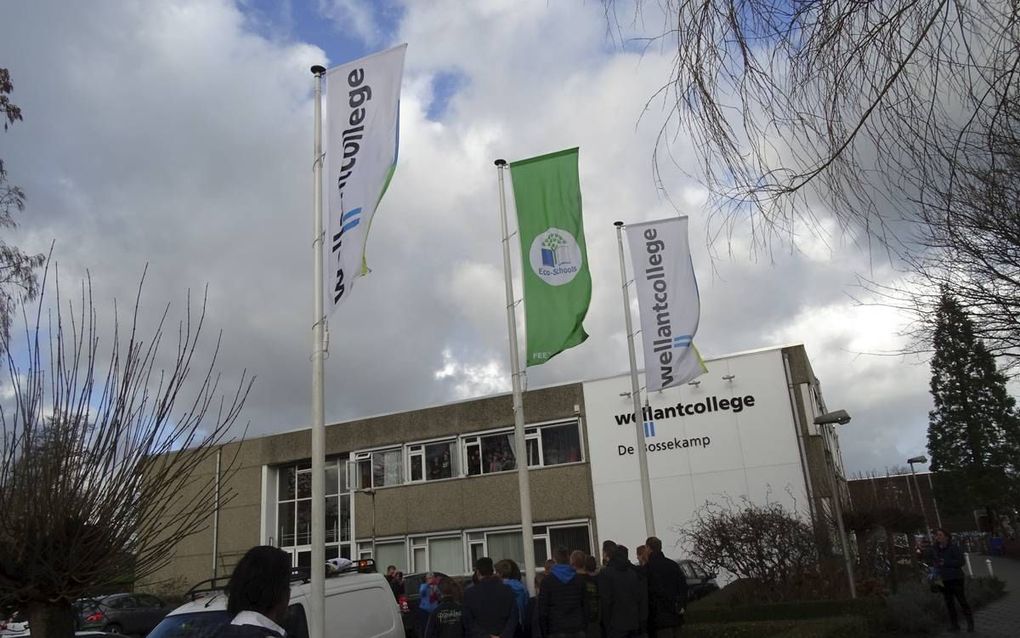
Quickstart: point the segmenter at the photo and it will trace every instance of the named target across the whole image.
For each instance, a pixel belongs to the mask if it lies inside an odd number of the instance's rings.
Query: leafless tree
[[[917,213],[916,203],[933,191],[956,193],[956,171],[971,150],[963,141],[985,138],[1001,119],[1004,105],[1016,97],[1020,64],[1020,3],[997,0],[878,0],[845,3],[838,0],[658,0],[666,23],[657,42],[676,51],[673,74],[658,93],[673,114],[662,129],[657,150],[669,152],[679,129],[691,138],[703,181],[713,192],[726,222],[749,219],[759,240],[790,236],[807,228],[817,228],[818,217],[831,214],[844,225],[896,249]],[[651,15],[651,3],[637,1],[640,18]],[[615,0],[603,0],[609,15],[618,15]]]
[[[174,544],[205,527],[212,509],[213,477],[195,472],[214,455],[238,417],[252,383],[244,372],[236,389],[222,396],[215,364],[219,344],[201,341],[206,303],[195,309],[189,297],[184,315],[176,327],[176,345],[164,356],[163,342],[170,309],[169,303],[151,332],[140,326],[141,285],[126,333],[122,333],[115,303],[110,345],[100,346],[102,328],[88,281],[75,301],[63,306],[58,289],[52,309],[46,311],[44,290],[31,318],[26,313],[24,341],[6,344],[8,377],[0,418],[4,434],[0,444],[0,603],[27,611],[34,638],[63,638],[73,635],[72,601],[98,586],[146,576],[168,563]],[[208,365],[199,365],[208,347]]]
[[[901,284],[883,284],[864,280],[863,285],[882,303],[898,306],[912,313],[918,319],[912,327],[913,348],[918,351],[931,349],[934,311],[944,291],[950,291],[974,322],[975,335],[996,358],[1005,373],[1011,376],[1020,375],[1020,92],[1003,106],[996,122],[989,124],[984,134],[960,137],[953,182],[942,186],[932,186],[918,203],[918,217],[910,238],[915,249],[903,252],[907,275]]]

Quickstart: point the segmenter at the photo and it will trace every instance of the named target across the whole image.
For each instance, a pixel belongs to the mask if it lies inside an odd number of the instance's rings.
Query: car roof
[[[385,589],[387,594],[391,593],[387,582],[381,574],[375,573],[351,573],[325,579],[325,592],[327,596],[344,591],[377,587]],[[187,603],[173,610],[167,615],[172,616],[189,613],[196,613],[227,610],[227,596],[225,591],[217,590]],[[297,582],[291,584],[291,599],[306,598],[310,595],[311,584],[307,582]]]

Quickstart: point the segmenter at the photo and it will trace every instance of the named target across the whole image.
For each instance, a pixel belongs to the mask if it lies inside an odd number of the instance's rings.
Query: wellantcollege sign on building
[[[332,425],[326,430],[326,556],[374,556],[382,565],[394,564],[406,572],[469,573],[476,557],[523,559],[511,396],[499,395]],[[699,507],[727,501],[781,502],[804,516],[827,517],[834,487],[845,492],[838,441],[828,439],[811,422],[826,409],[803,347],[791,345],[706,360],[708,371],[696,382],[650,394],[644,417],[656,530],[666,546],[673,547]],[[595,553],[602,540],[609,539],[634,547],[642,543],[644,530],[628,374],[615,377],[530,390],[525,394],[526,440],[531,478],[535,552],[539,565],[560,545]],[[218,525],[181,542],[169,566],[146,581],[195,581],[227,573],[246,548],[259,543],[276,545],[291,553],[295,564],[310,564],[311,476],[307,430],[260,437],[224,447],[224,459],[237,455],[236,471],[224,480],[223,488],[236,496],[221,509]],[[214,479],[215,467],[208,467],[207,478]]]

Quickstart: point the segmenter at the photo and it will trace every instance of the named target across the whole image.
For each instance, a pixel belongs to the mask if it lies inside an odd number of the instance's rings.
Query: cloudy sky
[[[652,150],[668,111],[652,95],[668,78],[672,51],[637,39],[659,31],[661,19],[620,6],[611,25],[596,0],[375,1],[343,0],[200,0],[58,2],[18,0],[0,4],[0,66],[10,69],[25,120],[0,136],[0,153],[29,202],[13,241],[31,252],[53,248],[65,287],[90,272],[102,320],[112,317],[112,301],[130,302],[143,269],[148,265],[142,315],[152,319],[169,300],[182,312],[186,293],[209,287],[208,325],[224,334],[219,366],[229,380],[245,368],[258,378],[245,415],[256,434],[304,427],[309,417],[312,64],[337,64],[400,42],[408,43],[403,91],[400,159],[394,180],[373,224],[368,256],[373,271],[332,321],[327,377],[327,420],[405,410],[509,389],[494,158],[518,159],[579,145],[585,226],[595,291],[586,324],[590,341],[527,373],[530,387],[621,373],[627,365],[613,220],[633,222],[688,213],[702,299],[702,319],[697,341],[706,358],[771,345],[804,343],[831,409],[846,408],[855,418],[841,433],[848,470],[882,470],[924,450],[929,399],[926,362],[870,354],[897,350],[904,319],[888,308],[856,305],[856,272],[884,282],[897,276],[888,263],[853,246],[853,237],[804,235],[766,255],[752,250],[745,227],[709,246],[703,191],[680,169],[696,167],[682,135],[670,147],[678,168],[662,175],[672,203],[655,187]]]

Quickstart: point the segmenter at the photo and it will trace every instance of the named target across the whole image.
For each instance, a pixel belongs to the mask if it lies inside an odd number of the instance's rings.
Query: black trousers
[[[951,626],[954,628],[959,628],[959,623],[954,600],[958,602],[969,627],[973,625],[973,618],[972,611],[965,597],[964,579],[943,580],[943,595],[946,603]]]

